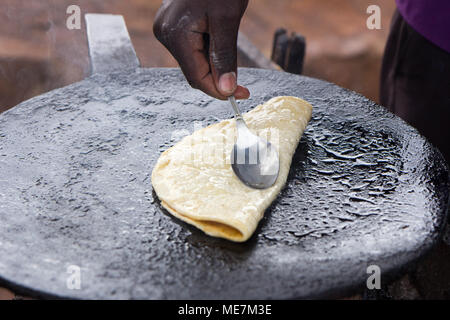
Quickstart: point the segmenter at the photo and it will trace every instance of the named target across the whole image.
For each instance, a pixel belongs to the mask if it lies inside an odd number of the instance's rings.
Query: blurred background
[[[80,30],[70,30],[66,29],[67,7],[73,4],[80,6],[82,13],[110,13],[123,15],[129,30],[131,38],[143,67],[176,67],[177,63],[155,38],[152,31],[153,18],[163,0],[2,0],[0,11],[0,20],[2,24],[0,31],[0,111],[3,111],[25,100],[42,93],[81,80],[89,74],[89,60],[84,18]],[[241,25],[241,30],[269,59],[272,48],[273,35],[276,29],[282,27],[291,32],[298,32],[306,38],[306,54],[303,74],[333,82],[341,86],[358,92],[373,100],[378,101],[379,78],[382,55],[389,30],[390,20],[395,9],[395,0],[328,0],[324,1],[308,0],[251,0]],[[382,30],[370,30],[366,27],[367,7],[373,3],[381,7]]]

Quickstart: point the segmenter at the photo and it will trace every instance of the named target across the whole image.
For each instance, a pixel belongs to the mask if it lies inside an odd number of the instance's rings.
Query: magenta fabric
[[[431,42],[446,51],[450,53],[450,0],[396,0],[398,10],[408,24],[419,33]]]

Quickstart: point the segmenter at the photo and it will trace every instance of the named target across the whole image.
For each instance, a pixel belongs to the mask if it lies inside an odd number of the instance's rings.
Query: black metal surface
[[[87,31],[87,35],[89,47],[89,53],[91,65],[91,73],[108,73],[120,69],[134,69],[140,66],[139,60],[137,56],[128,33],[123,16],[119,15],[97,14],[86,14],[85,17]]]
[[[441,155],[412,128],[374,103],[359,95],[322,81],[274,71],[240,69],[240,81],[251,89],[253,98],[240,104],[244,112],[276,95],[296,95],[314,105],[313,117],[294,157],[287,185],[266,214],[255,234],[247,243],[239,244],[213,238],[171,217],[160,207],[151,185],[151,171],[160,153],[175,142],[174,138],[215,121],[233,116],[226,102],[217,101],[189,88],[180,72],[174,69],[138,69],[134,71],[93,76],[83,81],[27,101],[0,115],[0,282],[26,293],[44,296],[88,298],[201,298],[216,299],[317,297],[348,293],[350,289],[364,284],[368,276],[365,269],[374,263],[381,268],[382,276],[393,274],[425,253],[436,242],[443,224],[448,198],[448,172]],[[81,266],[81,290],[67,289],[68,265]]]

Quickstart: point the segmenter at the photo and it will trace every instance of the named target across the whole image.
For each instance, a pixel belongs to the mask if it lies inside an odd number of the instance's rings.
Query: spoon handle
[[[248,128],[241,113],[234,96],[230,96],[228,99],[232,106],[235,113],[236,126],[238,130],[238,137],[244,138],[247,139],[252,136],[252,134]]]
[[[235,116],[236,120],[242,120],[243,118],[240,111],[235,99],[235,97],[233,95],[228,98],[228,99],[232,106],[235,113]]]

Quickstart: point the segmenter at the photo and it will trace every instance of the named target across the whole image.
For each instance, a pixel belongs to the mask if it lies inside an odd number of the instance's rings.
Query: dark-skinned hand
[[[234,94],[237,99],[247,99],[250,94],[247,88],[237,85],[237,39],[240,22],[248,4],[248,0],[164,0],[162,5],[157,14],[154,25],[154,33],[157,38],[170,52],[178,62],[187,80],[192,87],[200,90],[213,97],[224,100],[229,96]]]

